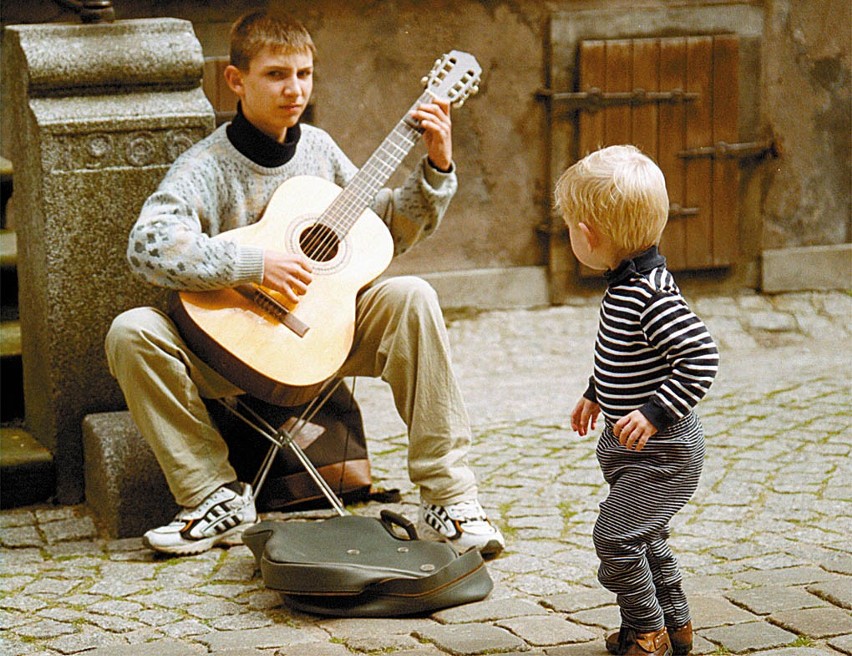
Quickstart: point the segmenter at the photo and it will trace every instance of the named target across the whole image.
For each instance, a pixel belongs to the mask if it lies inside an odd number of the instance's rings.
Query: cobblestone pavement
[[[58,654],[179,656],[201,654],[315,656],[392,653],[413,656],[501,653],[561,656],[605,654],[602,637],[619,623],[613,596],[596,583],[591,531],[605,488],[594,455],[594,439],[582,439],[565,428],[566,419],[589,374],[597,306],[587,300],[573,306],[450,317],[455,360],[476,429],[472,460],[480,479],[481,500],[507,536],[508,550],[488,566],[496,588],[487,600],[411,619],[323,619],[290,611],[275,594],[263,588],[249,551],[241,546],[173,560],[154,556],[137,539],[101,540],[87,507],[31,507],[0,512],[0,653],[54,656]],[[722,369],[714,387],[699,408],[709,436],[705,472],[697,496],[674,520],[672,544],[681,561],[697,630],[694,654],[743,654],[799,656],[852,653],[852,493],[850,489],[850,332],[852,296],[833,293],[693,298],[691,302],[721,344]],[[377,485],[402,488],[403,500],[393,508],[415,518],[417,496],[405,474],[405,436],[384,385],[359,378],[355,387],[365,415]],[[379,505],[353,507],[356,513],[377,514]]]

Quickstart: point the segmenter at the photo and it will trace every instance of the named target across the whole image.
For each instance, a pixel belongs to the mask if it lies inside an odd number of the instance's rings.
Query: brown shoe
[[[619,656],[672,656],[671,644],[667,629],[663,628],[657,631],[640,633],[631,628],[621,627],[618,633],[612,634],[606,638],[606,648],[609,653]]]
[[[667,628],[672,648],[673,656],[688,656],[692,649],[693,645],[693,637],[692,624],[691,621],[677,629]],[[606,648],[609,653],[618,656],[625,654],[626,647],[620,647],[620,637],[621,631],[610,634],[606,639]]]
[[[622,645],[622,635],[629,630],[622,626],[617,633],[615,632],[607,636],[605,640],[605,645],[607,652],[616,656],[622,656],[624,648]]]
[[[688,656],[692,649],[693,645],[693,632],[691,621],[686,624],[678,628],[667,628],[672,646],[673,656]]]

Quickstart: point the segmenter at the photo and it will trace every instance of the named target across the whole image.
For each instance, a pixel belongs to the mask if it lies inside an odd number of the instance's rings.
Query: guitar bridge
[[[261,287],[255,284],[251,288],[241,287],[237,289],[240,293],[249,298],[259,307],[272,317],[277,320],[295,333],[298,337],[304,337],[310,327],[299,319],[287,308]]]

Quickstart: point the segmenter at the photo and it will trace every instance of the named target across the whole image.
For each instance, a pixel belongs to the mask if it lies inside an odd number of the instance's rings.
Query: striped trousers
[[[593,541],[600,563],[598,578],[601,584],[616,595],[621,614],[622,625],[641,632],[658,630],[665,626],[673,628],[684,626],[691,619],[688,604],[682,588],[678,563],[668,544],[670,520],[688,501],[697,488],[705,452],[704,431],[696,415],[692,413],[669,428],[653,436],[642,451],[635,452],[620,445],[608,421],[598,441],[597,455],[604,477],[610,487],[608,496],[600,505],[600,513],[593,531]]]

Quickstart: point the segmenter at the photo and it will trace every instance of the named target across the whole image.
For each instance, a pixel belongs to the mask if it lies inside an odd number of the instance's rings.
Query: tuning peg
[[[420,81],[422,85],[426,86],[427,85],[429,80],[428,76],[423,76]]]
[[[465,99],[462,99],[455,103],[455,107],[460,108],[464,105]]]
[[[479,91],[480,90],[478,85],[476,85],[471,88],[471,95],[476,95]]]

